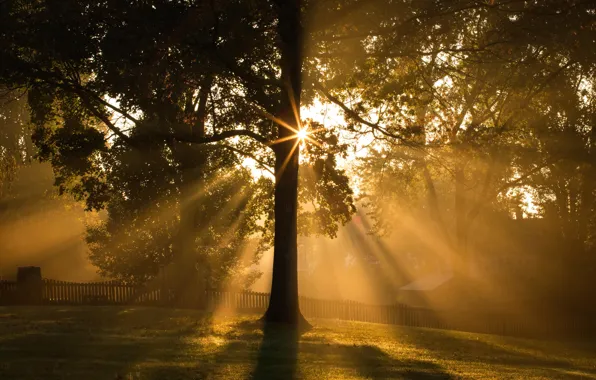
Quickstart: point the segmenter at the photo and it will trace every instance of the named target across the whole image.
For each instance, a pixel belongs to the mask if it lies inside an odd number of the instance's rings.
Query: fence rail
[[[590,326],[590,331],[596,331],[594,320],[573,320],[557,321],[543,317],[539,319],[519,315],[489,314],[476,311],[453,311],[411,307],[403,304],[381,305],[372,305],[346,300],[326,300],[304,297],[300,297],[301,312],[308,318],[325,318],[418,327],[456,330],[504,335],[529,336],[551,336],[564,333],[575,332],[580,333]],[[150,289],[114,282],[77,283],[43,279],[41,286],[41,304],[53,305],[140,305],[165,306],[170,305],[173,298],[171,292],[163,289]],[[213,290],[206,290],[202,297],[196,297],[196,303],[190,306],[211,311],[232,309],[238,312],[263,312],[268,308],[269,294],[248,291],[236,292]],[[20,304],[19,289],[16,282],[0,281],[0,305]]]
[[[140,292],[140,288],[130,285],[126,285],[116,282],[107,282],[77,283],[51,280],[43,280],[42,296],[44,303],[53,304],[107,304],[158,303],[162,300],[160,289],[154,290],[147,292]]]

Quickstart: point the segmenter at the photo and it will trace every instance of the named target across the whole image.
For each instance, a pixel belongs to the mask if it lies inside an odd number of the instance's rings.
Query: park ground
[[[542,341],[440,330],[408,328],[375,324],[316,319],[311,321],[313,328],[299,335],[278,329],[263,331],[255,316],[222,316],[215,318],[197,311],[154,308],[98,307],[0,307],[0,379],[44,379],[121,380],[161,379],[330,379],[596,379],[596,343]]]

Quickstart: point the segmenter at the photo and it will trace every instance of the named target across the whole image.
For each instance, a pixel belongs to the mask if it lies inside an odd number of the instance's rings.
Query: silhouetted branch
[[[88,110],[96,117],[104,123],[108,129],[109,129],[124,142],[131,146],[135,145],[133,141],[117,127],[112,123],[108,117],[99,110],[94,107],[88,99],[83,96],[80,97]]]
[[[157,138],[169,141],[176,140],[174,141],[182,142],[200,144],[205,144],[218,142],[234,137],[249,137],[262,144],[267,146],[269,142],[265,137],[253,131],[241,129],[237,130],[228,130],[214,135],[202,137],[197,136],[191,133],[165,133],[160,131],[156,131],[149,134],[152,138]]]
[[[544,163],[538,166],[514,180],[507,182],[497,189],[494,193],[496,195],[510,188],[520,184],[523,181],[534,174],[538,172],[542,169],[553,164],[555,162],[547,162],[549,163]]]
[[[229,145],[225,144],[222,144],[221,146],[244,156],[250,158],[260,165],[263,169],[267,171],[271,174],[275,176],[275,174],[272,168],[264,162],[256,157],[256,156],[252,154],[233,147]]]
[[[404,145],[412,147],[419,147],[420,145],[407,140],[401,136],[392,133],[388,131],[384,128],[380,126],[378,122],[374,123],[363,118],[357,112],[353,110],[340,100],[327,91],[323,86],[317,83],[315,86],[323,95],[333,103],[339,106],[345,113],[348,117],[353,119],[360,123],[370,127],[375,131],[375,130],[387,137],[390,137],[401,141]]]

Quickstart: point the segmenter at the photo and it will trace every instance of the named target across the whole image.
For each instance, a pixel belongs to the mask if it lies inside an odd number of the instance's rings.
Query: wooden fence
[[[472,310],[464,311],[435,310],[410,307],[402,304],[384,305],[372,305],[346,300],[324,300],[304,297],[300,297],[301,312],[308,318],[325,318],[428,328],[445,329],[504,335],[527,336],[550,336],[563,335],[573,331],[579,333],[584,332],[588,324],[594,332],[596,325],[593,320],[575,321],[568,319],[563,323],[550,320],[544,316],[540,318],[510,314],[489,314]],[[135,305],[168,306],[173,299],[171,292],[160,289],[149,289],[113,282],[77,283],[44,279],[42,283],[42,304],[51,305]],[[230,310],[247,313],[263,313],[269,304],[269,294],[253,292],[237,292],[206,290],[203,297],[197,297],[197,303],[191,306],[211,311],[220,310]],[[19,304],[19,290],[16,282],[0,281],[0,305]]]
[[[306,318],[322,318],[396,325],[415,327],[454,330],[502,335],[525,336],[553,336],[560,332],[565,333],[569,331],[569,323],[563,325],[543,318],[538,320],[526,315],[504,314],[489,314],[472,310],[436,310],[408,306],[403,304],[381,305],[373,305],[347,300],[326,300],[304,297],[300,297],[300,305],[301,311]],[[207,293],[209,310],[233,310],[241,312],[265,312],[269,301],[269,293],[239,292],[238,293],[214,291]]]
[[[16,299],[17,284],[14,282],[4,280],[0,280],[0,305],[7,304],[11,304],[15,303]]]
[[[133,304],[137,303],[142,304],[159,304],[163,299],[159,289],[148,291],[143,291],[143,289],[130,285],[126,285],[116,282],[106,282],[78,283],[50,280],[45,279],[43,283],[42,297],[45,303],[50,304],[103,304],[116,305]]]

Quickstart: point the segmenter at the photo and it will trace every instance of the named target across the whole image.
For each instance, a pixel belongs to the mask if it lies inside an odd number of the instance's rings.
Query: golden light
[[[308,136],[308,131],[306,129],[302,129],[297,132],[297,137],[301,140],[303,140],[307,138]]]

